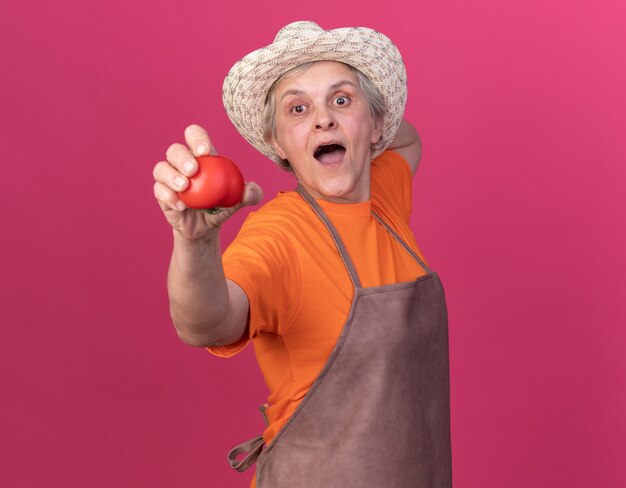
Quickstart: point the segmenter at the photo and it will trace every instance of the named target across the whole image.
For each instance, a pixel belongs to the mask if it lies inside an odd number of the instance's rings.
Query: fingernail
[[[204,155],[207,151],[207,146],[203,144],[201,144],[196,147],[196,155]]]
[[[186,173],[190,173],[194,170],[195,166],[195,164],[193,161],[189,160],[183,164],[183,168]]]
[[[174,179],[174,183],[178,188],[182,188],[185,184],[185,180],[183,177],[179,176],[178,176]]]
[[[178,202],[177,200],[176,206],[180,211],[184,211],[186,208],[185,204],[180,200]]]

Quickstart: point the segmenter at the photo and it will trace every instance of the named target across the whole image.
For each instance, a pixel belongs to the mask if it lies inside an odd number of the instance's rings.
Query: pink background
[[[412,3],[390,0],[367,6],[360,0],[319,2],[303,7],[296,2],[109,1],[3,2],[0,8],[2,199],[0,406],[0,487],[152,487],[247,486],[250,475],[231,472],[224,455],[231,446],[260,432],[262,422],[256,409],[267,393],[250,350],[228,362],[180,343],[169,320],[165,281],[172,236],[152,196],[151,168],[191,122],[206,126],[220,150],[237,161],[248,179],[261,183],[269,197],[294,182],[242,141],[226,117],[220,99],[222,79],[236,59],[271,41],[279,27],[293,20],[314,19],[326,28],[360,25],[376,28],[395,40],[404,55],[409,75],[408,117],[424,137],[424,158],[415,183],[413,226],[422,249],[446,286],[450,320],[454,487],[626,487],[626,353],[626,237],[624,188],[626,180],[626,4],[621,0],[570,1],[418,0]],[[223,231],[228,243],[244,215],[238,215]]]

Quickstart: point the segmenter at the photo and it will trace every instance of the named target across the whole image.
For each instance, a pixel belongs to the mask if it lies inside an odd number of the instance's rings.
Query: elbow
[[[179,318],[172,314],[173,325],[180,340],[187,345],[197,347],[204,347],[213,343],[217,339],[216,334],[218,328],[212,328],[206,324],[193,324]]]
[[[231,344],[235,341],[228,332],[229,330],[225,325],[225,323],[221,323],[215,326],[210,326],[206,324],[201,324],[193,325],[181,322],[174,319],[173,321],[176,332],[180,340],[187,345],[197,347],[218,346]]]
[[[180,340],[185,344],[196,347],[217,346],[228,345],[238,341],[245,333],[247,325],[247,308],[240,313],[233,313],[232,310],[226,309],[218,313],[201,314],[195,313],[191,314],[171,303],[170,312],[175,329]]]
[[[195,347],[205,347],[211,343],[203,337],[197,334],[192,334],[185,330],[175,326],[175,329],[179,338],[184,344]]]
[[[175,327],[178,336],[181,341],[187,345],[195,347],[223,346],[232,344],[241,338],[229,335],[222,334],[212,330],[211,333],[204,333],[200,334],[191,332],[187,330],[177,327]]]
[[[213,343],[220,338],[220,319],[214,320],[209,316],[195,313],[190,313],[182,307],[178,306],[176,302],[170,301],[170,314],[174,328],[180,340],[187,345],[197,347],[204,347]]]

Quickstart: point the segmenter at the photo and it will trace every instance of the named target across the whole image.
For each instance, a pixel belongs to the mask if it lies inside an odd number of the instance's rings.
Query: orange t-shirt
[[[275,198],[248,216],[239,233],[224,253],[223,260],[226,277],[239,285],[247,295],[250,305],[248,334],[235,344],[207,349],[219,357],[231,357],[244,348],[251,339],[260,368],[269,389],[267,416],[269,424],[263,435],[265,442],[269,443],[295,410],[329,357],[347,318],[354,292],[351,280],[328,230],[303,199],[294,191],[280,192]],[[352,204],[340,204],[317,200],[338,231],[355,266],[363,287],[369,287],[414,280],[426,272],[372,215],[372,208],[423,259],[409,226],[412,178],[408,164],[398,153],[387,151],[372,162],[371,185],[371,201]]]

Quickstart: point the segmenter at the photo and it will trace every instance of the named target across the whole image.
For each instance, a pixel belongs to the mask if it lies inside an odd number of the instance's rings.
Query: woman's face
[[[278,85],[275,92],[276,107],[274,147],[281,158],[287,159],[301,184],[315,197],[339,203],[361,202],[370,199],[370,146],[381,138],[381,124],[374,120],[366,98],[351,70],[343,63],[322,61],[313,63],[307,70],[285,77]]]

